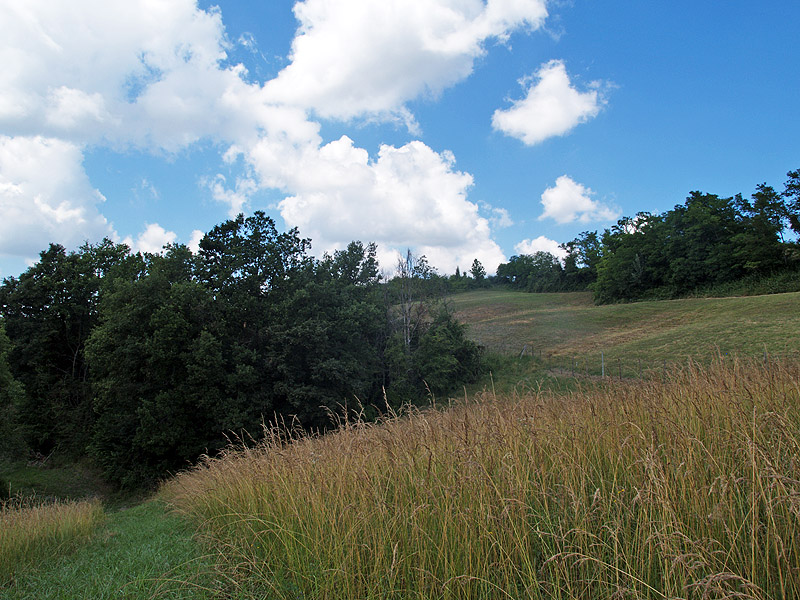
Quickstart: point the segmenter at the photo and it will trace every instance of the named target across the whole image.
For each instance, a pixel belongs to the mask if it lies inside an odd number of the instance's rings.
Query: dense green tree
[[[91,393],[89,373],[84,354],[86,341],[97,320],[103,277],[123,262],[128,254],[128,247],[105,240],[97,245],[85,245],[77,252],[67,253],[64,247],[54,244],[41,253],[39,261],[18,278],[7,278],[0,289],[0,309],[14,350],[8,357],[12,372],[18,381],[24,385],[25,393],[19,405],[19,418],[26,441],[35,450],[47,453],[57,446],[69,452],[80,453],[85,448],[94,418],[91,406]]]
[[[476,380],[482,369],[479,348],[475,343],[467,339],[465,326],[459,323],[442,304],[438,309],[433,319],[420,337],[413,359],[414,366],[418,378],[430,392],[436,395],[443,395],[451,392],[459,386]]]
[[[263,213],[222,222],[204,237],[196,256],[184,246],[167,246],[163,255],[131,255],[127,247],[107,241],[69,253],[55,244],[42,254],[39,262],[17,279],[7,279],[0,290],[0,409],[5,427],[17,421],[32,447],[43,452],[59,446],[77,453],[88,451],[113,483],[129,487],[143,485],[226,445],[229,435],[258,436],[265,421],[283,417],[307,428],[324,429],[333,424],[332,416],[348,404],[383,405],[387,392],[395,404],[424,397],[427,390],[442,394],[476,374],[480,364],[478,348],[466,339],[463,329],[440,302],[446,283],[423,257],[407,256],[407,278],[381,285],[375,245],[356,242],[317,261],[306,254],[309,244],[294,230],[281,234]]]
[[[702,285],[714,284],[735,279],[745,274],[743,268],[734,251],[734,240],[742,230],[742,223],[736,208],[734,198],[723,198],[714,194],[708,194],[695,191],[690,194],[684,205],[679,205],[665,214],[664,223],[668,233],[665,251],[669,266],[667,282],[674,290],[675,294],[683,294]]]
[[[428,264],[425,257],[415,257],[409,249],[405,258],[399,261],[396,276],[389,282],[387,300],[388,327],[384,357],[386,377],[384,383],[390,403],[395,405],[405,402],[417,401],[429,392],[444,393],[453,389],[452,383],[464,374],[469,381],[476,371],[473,360],[480,362],[478,348],[467,339],[464,331],[450,311],[445,299],[447,284]],[[434,360],[434,347],[442,352],[442,356]]]
[[[796,234],[800,234],[800,169],[787,172],[788,179],[785,184],[785,188],[782,196],[785,200],[785,214],[791,228]]]
[[[489,284],[486,274],[486,270],[479,260],[475,258],[470,269],[470,273],[472,277],[474,286],[480,288],[487,287]]]
[[[276,374],[274,389],[276,408],[280,413],[295,416],[305,427],[322,428],[332,426],[331,415],[339,412],[342,406],[359,402],[366,404],[377,401],[380,395],[383,377],[382,351],[386,330],[383,296],[377,286],[379,279],[375,244],[364,247],[360,242],[353,242],[347,248],[317,261],[309,261],[303,271],[296,274],[297,282],[292,292],[279,300],[272,309],[270,364]]]
[[[740,213],[741,228],[733,237],[733,252],[737,263],[740,264],[745,274],[754,273],[769,273],[784,266],[785,260],[785,249],[783,231],[788,222],[786,208],[782,197],[771,187],[764,184],[759,184],[756,191],[751,197],[752,201],[748,201],[739,196],[735,197]]]
[[[19,453],[23,448],[23,443],[18,428],[18,419],[17,415],[18,405],[22,401],[24,391],[21,384],[13,377],[8,362],[8,356],[11,344],[5,333],[5,327],[0,319],[0,455],[9,455],[13,453]],[[4,490],[0,489],[0,495]]]
[[[597,267],[597,278],[592,287],[596,301],[601,303],[636,299],[647,291],[665,285],[664,276],[664,267],[666,260],[664,252],[665,230],[663,217],[640,212],[636,217],[620,219],[616,225],[603,233],[600,257]]]
[[[561,246],[567,254],[564,260],[564,288],[568,290],[584,290],[597,280],[597,267],[600,260],[601,242],[597,232],[583,232],[577,237]]]
[[[531,255],[512,256],[508,263],[504,263],[499,266],[497,272],[497,281],[527,292],[555,292],[564,290],[564,272],[560,260],[553,254],[542,251],[538,251]]]
[[[87,354],[93,373],[97,419],[92,444],[92,455],[104,469],[109,479],[124,486],[138,485],[152,477],[185,466],[207,449],[213,450],[224,445],[223,429],[239,420],[234,404],[222,402],[226,392],[226,373],[221,344],[215,334],[217,315],[211,293],[195,277],[194,258],[183,245],[168,248],[164,256],[146,256],[146,274],[132,281],[119,278],[112,283],[102,299],[100,324],[93,331],[87,346]]]

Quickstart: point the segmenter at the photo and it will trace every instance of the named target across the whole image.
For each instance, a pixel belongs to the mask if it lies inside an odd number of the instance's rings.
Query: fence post
[[[602,353],[601,351],[601,377],[605,377],[604,354],[603,351]]]

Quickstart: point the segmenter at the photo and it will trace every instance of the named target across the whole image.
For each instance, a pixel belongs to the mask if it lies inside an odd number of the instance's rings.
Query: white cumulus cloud
[[[583,123],[596,116],[604,105],[604,99],[599,89],[601,85],[598,81],[591,84],[592,89],[582,93],[573,87],[562,61],[554,60],[542,65],[535,77],[522,81],[523,86],[529,83],[525,98],[513,102],[510,108],[496,110],[491,119],[494,129],[521,140],[527,145],[534,145],[552,137],[566,134],[579,124]]]
[[[146,224],[145,230],[134,240],[130,236],[125,238],[122,242],[130,247],[133,252],[139,252],[156,254],[161,253],[166,245],[175,243],[178,235],[174,232],[165,230],[163,227],[156,223],[151,224]]]
[[[300,25],[292,45],[291,62],[266,88],[270,97],[285,103],[312,109],[320,116],[347,120],[356,117],[399,118],[413,125],[413,117],[404,107],[405,103],[420,96],[435,95],[471,74],[475,59],[484,54],[484,43],[491,38],[502,40],[519,28],[538,29],[547,17],[546,0],[380,0],[305,0],[295,4],[294,11]]]
[[[592,199],[594,192],[590,189],[581,184],[576,182],[566,174],[557,178],[555,186],[546,189],[541,196],[541,202],[545,210],[538,220],[550,218],[561,224],[576,222],[585,223],[599,221],[611,221],[617,219],[621,213],[618,209]]]
[[[499,247],[491,238],[488,220],[479,214],[479,207],[466,198],[473,181],[471,175],[455,170],[455,160],[451,153],[437,153],[422,142],[414,141],[400,147],[382,145],[376,159],[371,159],[366,151],[356,147],[346,136],[324,146],[307,157],[307,177],[291,182],[295,193],[282,201],[279,206],[282,217],[290,226],[298,226],[302,234],[311,238],[316,252],[341,248],[350,240],[376,241],[385,255],[411,247],[419,254],[425,254],[432,264],[447,272],[476,258],[490,269],[506,259]]]
[[[93,242],[113,234],[111,227],[98,209],[106,198],[92,186],[83,168],[81,150],[73,144],[56,139],[40,137],[14,137],[0,136],[0,254],[30,258],[35,256],[51,242],[57,242],[73,248],[88,240]]]
[[[537,238],[531,239],[525,239],[514,246],[516,252],[522,255],[531,255],[537,252],[547,252],[563,260],[567,255],[566,251],[562,249],[557,241],[548,238],[544,236],[538,236]]]
[[[201,10],[195,0],[72,1],[68,2],[0,0],[0,147],[9,157],[0,164],[0,200],[4,212],[0,230],[0,253],[31,257],[51,240],[70,245],[115,234],[101,212],[103,196],[88,179],[82,163],[85,149],[142,150],[160,156],[191,150],[200,141],[211,141],[221,149],[220,162],[242,161],[243,173],[206,182],[206,189],[233,214],[249,209],[252,196],[264,189],[278,190],[285,198],[278,207],[286,222],[315,240],[315,251],[342,247],[354,238],[378,242],[386,255],[411,247],[445,270],[480,259],[488,270],[506,258],[492,238],[491,226],[506,226],[511,220],[502,210],[478,206],[467,197],[473,176],[456,169],[454,156],[415,140],[399,147],[383,146],[375,156],[345,137],[325,143],[318,118],[401,119],[413,128],[414,118],[405,104],[419,97],[433,97],[468,76],[489,42],[506,40],[514,31],[539,29],[547,16],[545,0],[306,0],[294,4],[299,24],[287,66],[273,81],[253,82],[242,65],[231,63],[222,13],[216,8]],[[139,250],[158,251],[165,242],[175,242],[174,234],[152,223],[130,244]]]
[[[196,253],[199,251],[200,243],[206,233],[201,230],[193,230],[191,233],[190,239],[187,245],[190,250],[194,253]]]

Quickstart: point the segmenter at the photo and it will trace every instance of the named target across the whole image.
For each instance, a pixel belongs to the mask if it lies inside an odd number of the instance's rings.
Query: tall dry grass
[[[0,585],[9,582],[21,566],[52,556],[88,539],[106,517],[100,500],[91,500],[75,502],[58,502],[46,504],[36,504],[35,501],[14,498],[0,505]]]
[[[195,520],[218,551],[230,579],[273,598],[730,598],[800,598],[800,364],[769,365],[720,360],[708,368],[687,367],[668,382],[618,383],[562,397],[543,392],[514,397],[482,396],[446,410],[417,411],[376,424],[347,423],[335,434],[289,440],[284,430],[275,430],[257,447],[231,450],[166,483],[163,492],[177,508]]]

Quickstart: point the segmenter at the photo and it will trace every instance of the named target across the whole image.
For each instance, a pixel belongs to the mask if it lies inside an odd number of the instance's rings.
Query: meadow
[[[668,381],[616,382],[565,395],[543,391],[518,397],[483,394],[458,405],[389,417],[380,423],[347,422],[337,434],[294,438],[287,430],[273,430],[268,441],[252,448],[233,449],[166,483],[162,494],[187,518],[195,523],[231,581],[240,581],[252,598],[543,598],[794,598],[800,594],[800,363],[769,365],[724,358],[704,367],[688,367],[672,373]]]
[[[598,375],[601,371],[601,354],[608,374],[618,375],[621,365],[623,376],[638,377],[645,372],[685,364],[689,359],[708,364],[717,354],[753,357],[773,356],[777,357],[798,356],[800,348],[800,292],[770,295],[715,298],[695,298],[594,306],[590,293],[532,294],[501,290],[477,291],[453,296],[451,301],[458,318],[469,325],[469,336],[492,352],[518,356],[524,353],[540,360],[544,365]]]
[[[800,294],[593,306],[588,295],[480,291],[454,296],[450,301],[473,338],[489,350],[492,373],[457,399],[431,398],[436,406],[387,413],[379,422],[345,421],[337,432],[315,437],[286,427],[270,428],[263,443],[232,447],[165,482],[157,498],[123,511],[88,502],[96,516],[86,532],[48,544],[29,543],[37,552],[14,564],[0,551],[0,564],[11,564],[15,584],[0,587],[1,598],[83,598],[162,598],[421,598],[463,599],[524,598],[737,598],[768,599],[800,596]],[[599,378],[599,360],[575,369],[576,357],[595,357],[601,352],[612,367],[615,359],[647,365]],[[34,467],[0,470],[16,489],[43,486]],[[50,485],[64,478],[55,468]]]

